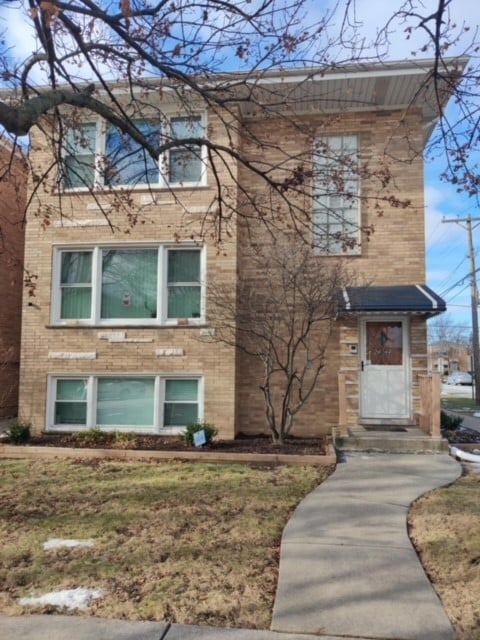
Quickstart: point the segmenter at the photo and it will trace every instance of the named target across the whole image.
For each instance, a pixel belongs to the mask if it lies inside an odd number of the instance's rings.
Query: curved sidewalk
[[[461,473],[460,465],[447,455],[359,454],[338,465],[334,474],[301,502],[284,531],[281,547],[280,572],[271,628],[276,631],[351,638],[374,638],[404,640],[453,640],[454,632],[441,604],[423,570],[408,537],[406,523],[409,505],[418,497],[431,489],[453,482]]]

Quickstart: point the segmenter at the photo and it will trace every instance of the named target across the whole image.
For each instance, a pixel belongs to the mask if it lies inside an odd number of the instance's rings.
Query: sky
[[[471,329],[471,315],[469,277],[468,240],[466,230],[458,224],[441,222],[443,218],[465,217],[469,214],[480,217],[480,213],[475,202],[458,193],[454,186],[441,181],[439,177],[442,166],[438,161],[425,161],[426,238],[427,284],[446,300],[448,308],[446,317],[453,326],[464,329],[467,337]],[[401,4],[401,0],[386,0],[380,3],[369,0],[356,0],[354,13],[350,16],[366,39],[374,37],[379,25],[383,25],[390,16],[393,9]],[[24,16],[17,10],[8,10],[3,3],[0,7],[0,22],[2,18],[8,26],[7,36],[17,59],[27,58],[34,48]],[[391,28],[388,58],[392,60],[411,59],[411,52],[423,44],[417,36],[407,42],[404,31],[405,25],[395,24]],[[457,24],[465,22],[474,28],[480,24],[480,3],[469,0],[452,0],[451,15]],[[334,0],[311,0],[310,21],[314,13],[335,4]],[[480,224],[474,231],[477,266],[480,267]],[[425,6],[425,11],[433,10],[436,4],[435,0],[417,0]],[[448,51],[448,56],[463,53],[459,44]],[[11,3],[12,7],[19,6]]]

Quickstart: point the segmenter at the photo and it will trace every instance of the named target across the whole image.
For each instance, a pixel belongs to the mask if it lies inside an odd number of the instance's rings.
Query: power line
[[[476,404],[480,404],[480,350],[478,320],[478,291],[476,275],[477,270],[475,264],[475,254],[473,242],[473,228],[477,227],[480,223],[480,218],[474,218],[470,214],[465,218],[449,219],[443,219],[443,223],[455,223],[467,230],[469,249],[471,285],[471,302],[472,324],[472,346],[475,399]],[[477,222],[473,226],[472,222]]]

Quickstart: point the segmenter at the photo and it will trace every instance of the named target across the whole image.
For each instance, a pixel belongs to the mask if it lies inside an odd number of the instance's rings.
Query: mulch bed
[[[480,432],[460,426],[455,431],[451,432],[443,432],[443,436],[447,438],[450,443],[453,444],[480,443]]]
[[[95,448],[100,449],[111,448],[120,449],[125,448],[138,450],[167,451],[200,451],[267,454],[310,455],[325,455],[327,451],[327,442],[325,438],[305,438],[289,437],[284,445],[275,445],[269,436],[252,436],[240,435],[234,440],[215,440],[209,445],[199,448],[189,446],[184,442],[183,438],[154,436],[136,436],[133,446],[115,442],[111,440],[87,444],[79,440],[72,434],[43,434],[45,435],[31,437],[26,445],[53,447],[84,448]]]

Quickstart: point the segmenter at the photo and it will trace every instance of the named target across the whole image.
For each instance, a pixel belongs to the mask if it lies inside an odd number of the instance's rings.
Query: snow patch
[[[68,548],[79,547],[94,547],[94,541],[90,539],[80,540],[72,539],[68,539],[52,538],[43,543],[43,549],[47,550],[66,547]]]
[[[102,597],[102,591],[83,588],[76,588],[47,593],[41,596],[35,597],[25,597],[18,600],[19,604],[25,606],[46,605],[50,605],[67,608],[71,610],[76,609],[86,609],[91,600]]]

